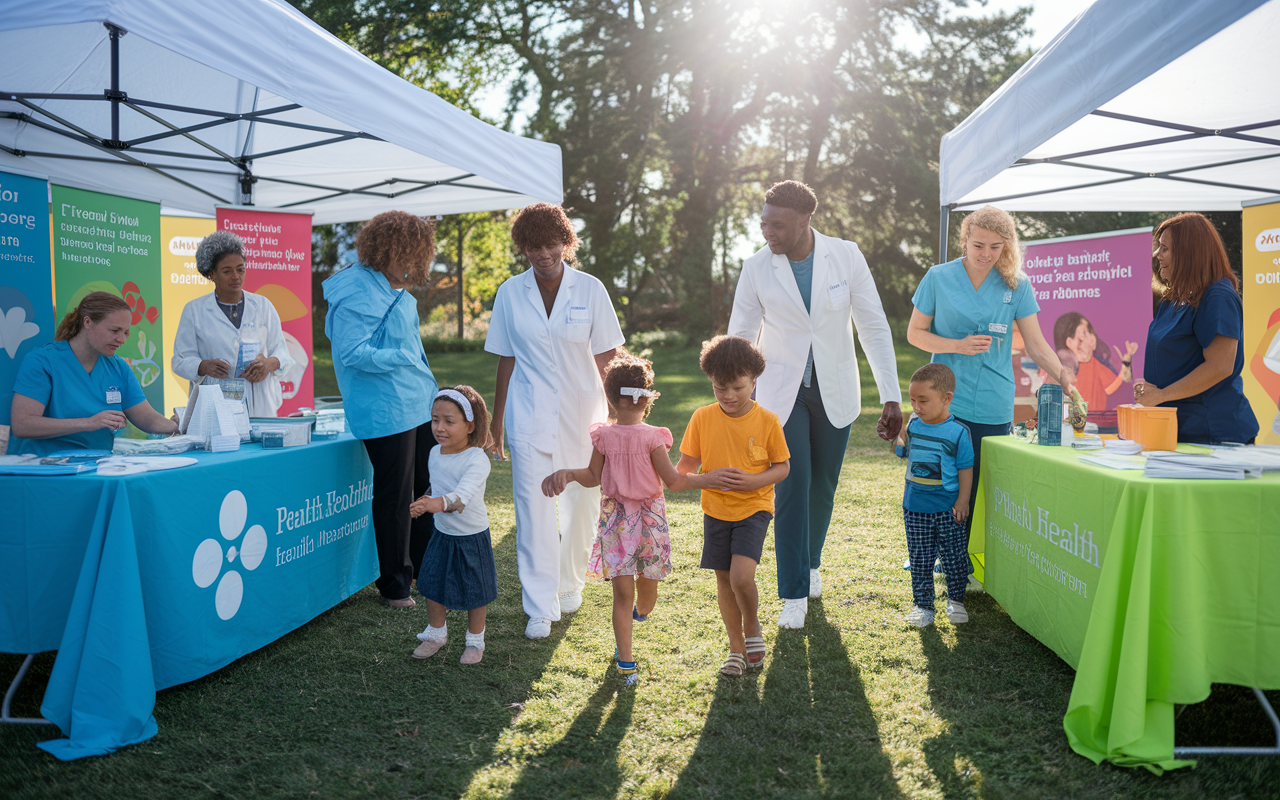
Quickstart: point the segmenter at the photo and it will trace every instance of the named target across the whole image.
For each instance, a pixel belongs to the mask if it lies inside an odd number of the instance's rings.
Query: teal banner
[[[0,172],[0,424],[8,425],[10,421],[12,389],[20,364],[28,352],[53,340],[55,328],[50,254],[48,184],[43,180]]]

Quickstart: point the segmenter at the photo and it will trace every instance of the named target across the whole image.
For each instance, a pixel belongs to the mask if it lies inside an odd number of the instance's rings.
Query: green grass
[[[1069,751],[1061,725],[1073,679],[1073,670],[1024,632],[986,595],[970,596],[971,623],[957,628],[944,620],[922,632],[901,622],[911,602],[900,516],[901,464],[874,435],[874,408],[854,425],[824,562],[824,598],[812,603],[804,631],[777,630],[776,571],[770,546],[758,573],[769,654],[763,672],[732,680],[715,673],[726,651],[711,574],[696,567],[700,546],[700,510],[693,492],[668,497],[676,570],[661,586],[658,609],[635,633],[643,680],[629,689],[610,672],[609,586],[590,581],[582,609],[537,643],[526,640],[517,579],[509,465],[496,464],[488,494],[501,594],[490,610],[484,663],[461,668],[463,615],[450,614],[451,643],[426,663],[408,657],[426,620],[425,608],[390,612],[368,588],[299,630],[207,677],[158,694],[158,737],[108,757],[63,764],[34,747],[51,729],[0,726],[0,797],[595,797],[1082,798],[1151,797],[1271,797],[1280,778],[1280,761],[1251,758],[1203,759],[1199,768],[1163,776],[1093,764]],[[1266,744],[1268,727],[1245,689],[1219,686],[1209,702],[1187,710],[1179,721],[1179,744]],[[664,393],[650,420],[680,436],[691,409],[712,401],[692,349],[656,352],[657,388]],[[432,356],[441,383],[469,382],[491,398],[494,358],[477,352]],[[15,701],[14,714],[34,716],[54,658],[44,653]],[[903,346],[899,369],[904,378],[920,359]],[[0,675],[13,675],[20,659],[0,655]]]

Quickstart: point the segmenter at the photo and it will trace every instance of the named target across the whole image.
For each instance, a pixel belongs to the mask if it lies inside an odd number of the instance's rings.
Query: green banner
[[[130,364],[150,404],[160,412],[164,412],[163,345],[161,306],[160,204],[61,186],[53,186],[51,212],[57,314],[59,319],[74,309],[86,294],[100,290],[123,296],[133,310],[129,341],[116,353]]]

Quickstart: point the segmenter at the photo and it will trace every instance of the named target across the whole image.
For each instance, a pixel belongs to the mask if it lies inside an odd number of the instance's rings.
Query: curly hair
[[[1158,261],[1153,257],[1152,263],[1153,279],[1163,298],[1175,304],[1197,307],[1207,288],[1218,281],[1227,278],[1238,295],[1240,290],[1238,281],[1230,266],[1221,237],[1208,219],[1199,213],[1184,213],[1162,221],[1153,232],[1153,246],[1158,250],[1160,237],[1164,232],[1169,232],[1171,261],[1170,278],[1167,284],[1160,278]]]
[[[812,215],[816,210],[818,202],[815,194],[809,186],[798,181],[788,180],[774,184],[765,194],[765,204],[794,210],[803,215]]]
[[[451,387],[439,387],[443,389],[451,389],[460,393],[468,400],[472,410],[474,427],[467,440],[468,447],[478,447],[484,449],[492,447],[494,443],[490,431],[490,416],[483,397],[472,387],[468,385],[458,385]],[[465,419],[465,411],[457,401],[447,396],[437,396],[433,402],[448,402],[462,411]]]
[[[110,314],[121,311],[132,312],[131,308],[121,296],[102,291],[95,291],[87,294],[80,302],[76,308],[65,315],[55,331],[55,341],[69,341],[83,330],[84,319],[87,317],[96,324],[101,322]]]
[[[967,240],[973,228],[980,228],[1000,236],[1004,241],[1004,246],[997,260],[995,267],[1009,289],[1016,289],[1019,282],[1026,277],[1022,269],[1022,253],[1014,221],[1008,213],[992,205],[987,205],[967,215],[961,223],[960,236],[963,245]]]
[[[631,405],[631,398],[623,396],[621,390],[627,388],[652,389],[654,376],[651,362],[620,347],[605,368],[604,379],[605,394],[611,411],[616,408],[618,404]],[[652,397],[641,396],[637,402],[645,402],[644,418],[648,417],[654,402],[659,395],[655,393]]]
[[[721,385],[727,385],[744,376],[756,379],[764,372],[766,364],[764,357],[753,343],[743,337],[720,335],[703,342],[700,357],[700,366],[705,375],[712,381]]]
[[[938,363],[928,363],[915,371],[911,376],[910,383],[920,383],[927,384],[936,391],[942,394],[955,391],[955,376],[952,370],[944,364]]]
[[[579,244],[578,238],[571,222],[561,206],[544,203],[538,203],[521,209],[513,220],[511,228],[512,241],[523,255],[531,248],[561,244],[565,247],[563,258],[566,262],[571,262]]]
[[[205,278],[210,278],[223,258],[229,255],[239,255],[243,260],[245,256],[243,239],[233,232],[224,230],[217,230],[202,239],[198,246],[195,254],[197,271]]]
[[[434,221],[401,211],[388,211],[375,216],[361,227],[356,242],[357,255],[361,263],[391,278],[416,286],[427,285],[432,261],[435,255]]]

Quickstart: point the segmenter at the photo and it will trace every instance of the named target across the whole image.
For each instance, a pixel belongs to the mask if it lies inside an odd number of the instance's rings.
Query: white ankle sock
[[[474,647],[479,650],[485,650],[484,635],[484,630],[480,631],[482,632],[474,634],[469,632],[466,635],[466,647]]]
[[[447,622],[446,625],[436,628],[428,624],[423,632],[416,637],[423,641],[444,641],[447,637]]]

